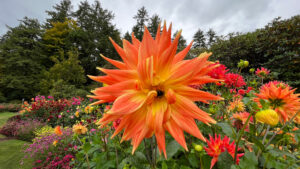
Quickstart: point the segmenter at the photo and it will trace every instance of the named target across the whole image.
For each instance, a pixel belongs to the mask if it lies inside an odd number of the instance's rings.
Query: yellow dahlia
[[[88,129],[84,126],[79,123],[79,124],[74,125],[73,128],[73,132],[80,135],[83,134],[87,133]]]
[[[300,101],[299,94],[294,94],[295,89],[293,89],[288,85],[284,83],[275,81],[271,81],[260,88],[260,93],[255,95],[258,97],[253,100],[258,103],[259,106],[260,104],[260,99],[267,100],[270,104],[270,108],[276,111],[279,115],[282,122],[285,122],[293,117],[300,109]],[[296,123],[300,124],[300,113],[298,113],[294,120]]]
[[[262,123],[265,123],[270,125],[273,126],[277,125],[277,124],[279,121],[279,117],[277,113],[274,110],[270,109],[266,109],[268,110],[263,110],[256,113],[255,116],[256,120]]]
[[[200,56],[190,60],[183,60],[191,47],[192,43],[180,52],[176,54],[177,46],[181,31],[180,30],[176,37],[172,42],[171,35],[171,25],[167,31],[166,24],[164,24],[162,33],[159,26],[155,40],[153,39],[147,28],[145,28],[143,40],[141,42],[132,35],[132,44],[123,39],[123,48],[119,47],[112,39],[110,40],[121,57],[123,62],[110,59],[102,56],[106,60],[115,66],[120,69],[99,69],[107,75],[103,76],[88,76],[94,80],[108,85],[91,91],[96,95],[88,97],[99,100],[95,104],[114,102],[111,109],[98,121],[103,126],[118,119],[122,120],[112,136],[119,134],[124,129],[122,140],[131,140],[133,147],[132,154],[136,150],[138,146],[144,138],[148,138],[155,135],[158,145],[159,151],[163,151],[166,157],[165,142],[165,131],[169,132],[177,142],[187,149],[184,134],[185,131],[200,139],[205,140],[198,128],[194,120],[196,119],[206,124],[215,123],[215,120],[211,118],[208,114],[197,107],[193,101],[201,101],[207,103],[208,100],[219,100],[222,98],[193,88],[189,85],[199,85],[219,81],[206,75],[217,66],[211,66],[212,62],[208,61],[209,53],[202,53]]]

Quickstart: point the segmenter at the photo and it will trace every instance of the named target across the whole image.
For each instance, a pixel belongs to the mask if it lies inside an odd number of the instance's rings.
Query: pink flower
[[[256,72],[255,72],[257,76],[262,77],[268,76],[267,75],[271,72],[269,70],[263,67],[260,68],[262,69],[257,68]]]
[[[92,128],[90,131],[91,133],[96,131],[96,129]]]
[[[58,115],[58,118],[62,118],[62,115]]]

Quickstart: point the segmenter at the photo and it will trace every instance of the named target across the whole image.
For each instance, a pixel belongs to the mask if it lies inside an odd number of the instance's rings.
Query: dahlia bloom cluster
[[[70,164],[70,163],[75,157],[75,146],[71,144],[73,134],[71,129],[63,129],[61,130],[62,134],[60,136],[54,133],[50,135],[41,136],[37,138],[35,138],[32,144],[27,145],[27,146],[24,152],[25,152],[25,156],[23,160],[22,161],[26,158],[34,159],[35,160],[33,166],[33,168],[39,169],[46,168],[72,168]]]
[[[206,139],[206,140],[208,147],[204,147],[205,150],[209,156],[213,157],[211,163],[210,169],[213,167],[218,160],[219,155],[224,152],[227,151],[234,159],[235,150],[236,146],[234,142],[230,143],[230,139],[226,136],[221,141],[221,137],[219,134],[218,138],[216,134],[214,139],[210,134],[210,140]],[[239,164],[240,159],[238,159],[244,155],[243,153],[238,153],[237,156],[236,160],[236,164]],[[239,151],[240,149],[241,148],[236,149]]]
[[[274,110],[278,113],[281,122],[285,122],[289,120],[297,113],[299,114],[294,118],[294,122],[300,124],[300,113],[297,111],[300,111],[300,100],[299,96],[300,94],[296,94],[294,93],[296,89],[293,89],[288,85],[282,82],[274,81],[272,81],[266,84],[265,84],[261,87],[259,93],[255,95],[258,96],[253,100],[258,103],[257,104],[261,106],[260,104],[260,100],[262,99],[268,101],[270,104],[270,108]]]
[[[246,84],[244,80],[243,76],[242,76],[238,74],[232,73],[227,73],[225,76],[225,83],[227,87],[234,88],[239,88],[245,86]]]

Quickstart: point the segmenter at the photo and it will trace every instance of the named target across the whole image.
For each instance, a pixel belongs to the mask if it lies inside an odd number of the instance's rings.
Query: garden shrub
[[[21,104],[6,103],[0,103],[0,112],[16,112],[20,110],[21,106]]]
[[[46,135],[41,135],[33,140],[33,143],[29,144],[25,146],[25,155],[24,159],[29,158],[34,160],[33,167],[34,168],[38,169],[45,168],[53,169],[58,168],[72,168],[72,165],[70,163],[74,158],[74,150],[75,152],[77,148],[76,146],[72,144],[72,131],[73,130],[65,128],[67,129],[62,129],[62,135],[60,136],[56,135],[58,134],[53,133],[49,135],[49,133],[46,133]]]
[[[75,85],[66,84],[63,80],[59,80],[53,84],[53,88],[50,91],[50,95],[55,97],[56,98],[67,98],[69,99],[75,96],[84,97],[88,94],[89,94],[86,90],[77,88],[76,87]]]
[[[35,130],[44,126],[46,124],[36,119],[23,119],[13,118],[15,119],[11,119],[0,129],[0,133],[9,137],[15,137],[18,139],[26,141],[32,141],[33,138],[35,138]]]

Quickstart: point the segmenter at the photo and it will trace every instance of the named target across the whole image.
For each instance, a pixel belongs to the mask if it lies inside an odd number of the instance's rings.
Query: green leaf
[[[188,160],[191,166],[193,167],[197,167],[200,165],[198,164],[200,160],[198,159],[195,153],[190,153],[188,156]]]
[[[206,169],[210,169],[211,160],[212,158],[211,157],[207,155],[203,155],[201,158],[203,164],[203,168]]]
[[[164,160],[162,164],[162,169],[168,169],[168,167],[166,163],[165,162]]]
[[[240,162],[240,165],[239,166],[243,169],[256,169],[258,164],[257,158],[256,157],[254,153],[255,152],[250,152],[248,150],[242,158]]]
[[[226,151],[220,154],[222,155],[219,156],[217,164],[218,168],[226,169],[230,169],[233,164],[234,164],[232,156]]]
[[[190,167],[186,166],[181,166],[180,169],[192,169]]]
[[[259,147],[263,152],[265,149],[264,145],[262,144],[260,140],[259,140],[254,136],[250,136],[250,138],[255,145]]]
[[[250,97],[243,97],[242,101],[243,101],[246,106],[251,100],[250,99]]]
[[[180,145],[174,140],[171,141],[171,142],[167,144],[166,149],[168,159],[169,158],[173,157],[179,150],[180,149]]]
[[[88,142],[87,142],[83,145],[83,149],[86,154],[91,148],[91,144]]]
[[[227,123],[217,123],[218,126],[222,128],[222,130],[225,134],[226,135],[235,140],[236,138],[236,131],[233,129],[235,128],[233,128]]]

